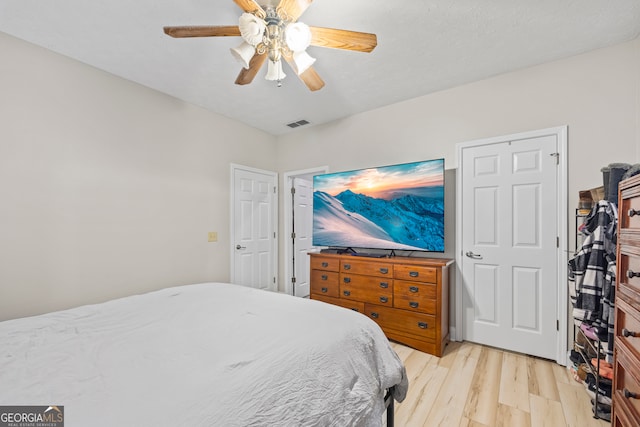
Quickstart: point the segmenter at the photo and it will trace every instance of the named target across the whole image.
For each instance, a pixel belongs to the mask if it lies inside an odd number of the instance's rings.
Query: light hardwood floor
[[[409,390],[404,402],[395,404],[395,427],[423,426],[470,427],[568,426],[575,427],[601,427],[610,426],[609,422],[593,418],[589,396],[581,383],[576,382],[567,368],[550,361],[466,342],[450,342],[442,358],[435,357],[394,342],[392,346],[405,364],[409,381]]]

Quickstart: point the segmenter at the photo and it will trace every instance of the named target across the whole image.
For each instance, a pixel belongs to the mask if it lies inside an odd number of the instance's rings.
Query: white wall
[[[0,33],[0,210],[0,320],[45,312],[178,284],[229,280],[229,190],[230,162],[271,170],[276,168],[276,138],[228,119]],[[207,231],[218,231],[219,243],[207,243]]]

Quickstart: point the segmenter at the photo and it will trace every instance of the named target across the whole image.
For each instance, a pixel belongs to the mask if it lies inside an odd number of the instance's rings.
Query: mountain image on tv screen
[[[315,176],[313,184],[313,246],[405,250],[444,252],[444,159],[424,161]]]

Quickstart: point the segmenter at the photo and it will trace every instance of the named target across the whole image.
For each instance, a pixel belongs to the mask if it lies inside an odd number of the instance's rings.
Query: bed
[[[86,426],[382,426],[386,406],[391,403],[386,423],[392,423],[393,400],[403,401],[408,387],[405,369],[378,326],[365,316],[349,310],[315,301],[224,283],[205,283],[169,288],[149,293],[37,316],[0,322],[0,405],[63,405],[66,427]]]

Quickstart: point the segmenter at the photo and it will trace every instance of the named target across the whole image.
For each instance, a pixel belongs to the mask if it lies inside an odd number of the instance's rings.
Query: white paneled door
[[[295,256],[294,255],[293,295],[300,297],[308,297],[310,294],[310,268],[308,251],[313,248],[312,241],[313,192],[313,182],[302,178],[294,178],[292,187],[293,225],[292,243]]]
[[[232,282],[251,287],[277,291],[276,274],[276,253],[277,249],[276,238],[276,231],[277,175],[273,172],[264,171],[232,165],[232,210],[231,214],[232,230]]]
[[[559,288],[558,273],[559,266],[558,187],[558,163],[559,149],[557,136],[552,134],[523,139],[509,140],[481,145],[471,145],[460,150],[461,207],[461,254],[460,258],[463,286],[462,299],[464,338],[470,341],[555,360],[558,354]]]

